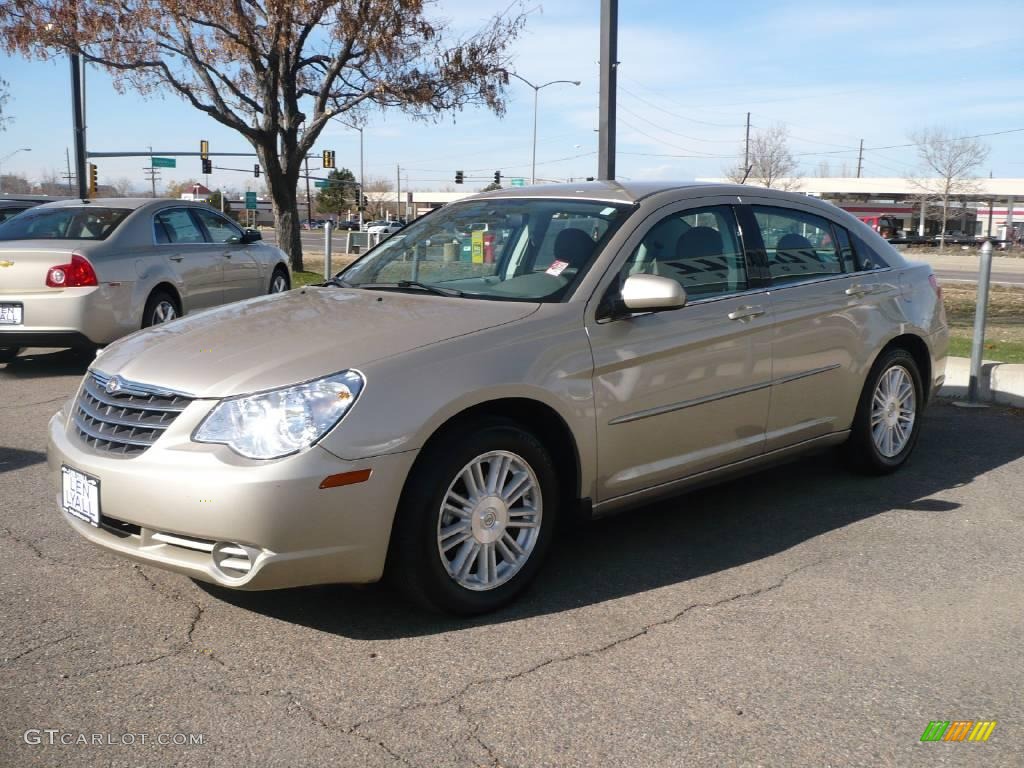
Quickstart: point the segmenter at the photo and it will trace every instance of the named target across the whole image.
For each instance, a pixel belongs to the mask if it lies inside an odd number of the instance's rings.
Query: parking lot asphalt
[[[44,461],[47,419],[73,391],[88,362],[65,351],[26,355],[0,370],[0,601],[0,766],[1024,766],[1024,655],[1024,413],[1002,409],[960,410],[940,400],[929,408],[916,455],[900,474],[867,479],[847,472],[838,453],[824,453],[563,533],[538,581],[519,602],[496,614],[462,622],[418,613],[384,586],[310,588],[272,593],[234,593],[117,559],[83,542],[58,516]],[[930,720],[997,720],[987,743],[919,742]]]

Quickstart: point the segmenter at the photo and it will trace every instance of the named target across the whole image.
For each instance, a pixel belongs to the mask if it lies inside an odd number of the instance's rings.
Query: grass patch
[[[991,286],[986,324],[985,359],[1009,363],[1024,363],[1024,289],[1008,286]],[[976,298],[976,287],[968,284],[947,284],[943,285],[944,302],[950,329],[950,355],[969,358],[973,333]]]
[[[293,287],[299,287],[316,283],[322,283],[324,280],[323,274],[318,272],[302,271],[292,271],[292,277]]]

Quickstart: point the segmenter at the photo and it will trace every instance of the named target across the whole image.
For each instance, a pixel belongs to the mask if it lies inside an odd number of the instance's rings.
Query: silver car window
[[[208,233],[212,242],[217,243],[225,243],[234,238],[240,238],[243,233],[239,228],[223,217],[213,211],[208,211],[198,207],[194,212],[200,218]]]
[[[753,213],[759,227],[766,251],[772,283],[777,285],[818,277],[843,274],[843,266],[830,222],[824,218],[800,210],[761,206],[752,206]]]
[[[161,211],[154,216],[154,227],[155,239],[157,243],[185,244],[206,242],[204,235],[195,222],[187,209],[182,208]]]

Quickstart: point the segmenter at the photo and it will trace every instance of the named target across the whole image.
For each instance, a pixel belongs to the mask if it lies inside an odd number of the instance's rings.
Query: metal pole
[[[362,230],[363,224],[363,209],[365,205],[364,192],[364,153],[363,128],[359,128],[360,142],[360,166],[359,189],[359,218],[360,230]]]
[[[307,226],[312,229],[311,204],[310,187],[309,182],[308,155],[304,158],[306,182],[307,206]]]
[[[73,176],[71,170],[70,155],[70,151],[66,146],[67,179],[68,195],[71,196],[72,194],[72,182]]]
[[[85,200],[88,196],[88,188],[86,170],[86,155],[84,119],[81,89],[80,59],[78,54],[72,53],[70,57],[72,96],[73,127],[75,146],[78,196]]]
[[[987,306],[989,294],[992,254],[992,242],[986,241],[982,246],[980,254],[979,275],[973,340],[970,367],[970,375],[968,391],[968,403],[978,403],[978,395],[981,372],[985,333]]]
[[[332,222],[327,220],[324,227],[325,235],[325,250],[324,273],[325,280],[332,278],[332,268],[331,264],[332,260]]]
[[[859,147],[858,162],[856,177],[861,178],[862,169],[863,151],[863,139],[861,139]]]
[[[156,173],[154,165],[153,167],[153,162],[152,147],[149,147],[150,151],[150,155],[151,165],[149,171],[150,178],[151,182],[152,193],[152,197],[156,199],[155,183],[156,177]]]
[[[398,218],[401,195],[401,174],[399,165],[396,163],[396,195],[395,218]]]
[[[600,97],[598,178],[604,180],[615,180],[615,167],[617,54],[618,0],[601,0],[600,53]]]
[[[539,88],[534,86],[534,97],[533,132],[531,170],[531,184],[536,184],[536,156],[537,136],[538,104]]]

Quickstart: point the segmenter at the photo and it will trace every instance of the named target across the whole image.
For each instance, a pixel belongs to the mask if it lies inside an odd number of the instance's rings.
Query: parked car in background
[[[50,421],[48,458],[64,520],[85,538],[117,554],[231,588],[264,589],[333,582],[374,582],[386,574],[417,602],[463,615],[491,610],[512,599],[537,575],[561,519],[566,533],[584,517],[602,515],[827,446],[845,445],[845,463],[873,473],[894,472],[909,458],[920,433],[925,405],[943,382],[948,333],[939,289],[929,265],[909,262],[876,233],[841,209],[802,195],[736,185],[645,183],[619,181],[500,190],[451,203],[388,239],[321,286],[217,309],[113,343],[92,364],[77,395]],[[463,254],[456,233],[473,231],[470,251]]]
[[[13,199],[0,199],[0,223],[1,223],[27,210],[40,204],[40,202],[34,201],[28,201]]]
[[[141,328],[166,322],[193,311],[290,288],[291,277],[284,252],[261,241],[260,232],[243,229],[206,204],[179,200],[110,198],[93,200],[68,200],[40,205],[0,225],[0,361],[10,360],[24,347],[89,347],[102,345]]]
[[[388,235],[393,234],[402,229],[405,225],[396,219],[391,221],[379,221],[371,222],[367,225],[366,230],[369,234]]]
[[[339,230],[358,231],[360,228],[360,224],[357,218],[352,220],[338,220],[335,225],[335,228]]]

